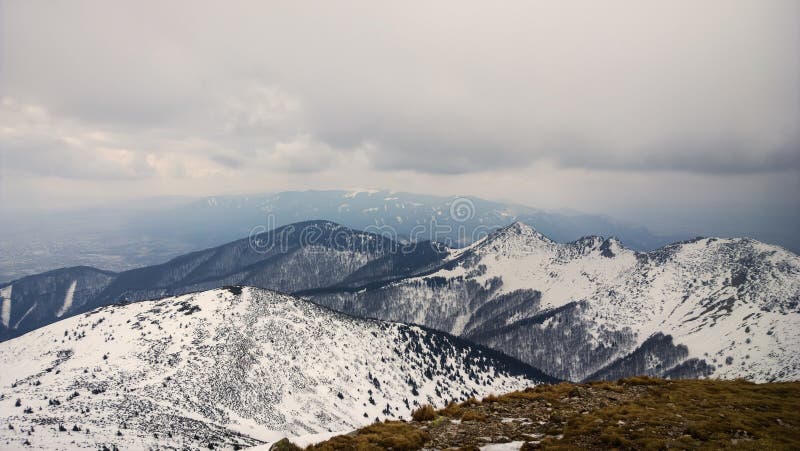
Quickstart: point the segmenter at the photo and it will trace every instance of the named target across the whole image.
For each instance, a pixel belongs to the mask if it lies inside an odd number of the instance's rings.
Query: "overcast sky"
[[[385,188],[424,193],[467,194],[549,208],[570,208],[633,220],[662,231],[681,230],[705,234],[756,234],[765,237],[797,233],[800,210],[800,7],[797,0],[470,2],[302,2],[159,2],[0,1],[0,201],[4,207],[68,208],[154,195],[198,195],[326,188]]]

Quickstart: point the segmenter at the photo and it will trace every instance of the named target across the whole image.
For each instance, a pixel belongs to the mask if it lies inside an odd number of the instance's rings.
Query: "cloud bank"
[[[243,2],[208,4],[193,2],[2,2],[0,37],[0,127],[2,201],[8,205],[46,204],[51,190],[65,204],[96,196],[101,183],[106,197],[337,187],[354,185],[467,193],[550,207],[572,207],[644,218],[653,204],[683,209],[676,214],[723,222],[769,205],[771,216],[799,206],[796,198],[800,175],[800,5],[795,1],[595,1],[505,2],[496,5],[474,2],[342,2],[305,5],[294,2]],[[675,185],[689,186],[704,202],[685,202]]]

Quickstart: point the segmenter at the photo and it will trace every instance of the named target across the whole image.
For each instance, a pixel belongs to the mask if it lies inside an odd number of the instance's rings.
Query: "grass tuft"
[[[436,415],[434,408],[430,405],[424,405],[413,411],[411,415],[413,420],[421,422],[426,421],[430,421],[434,419]]]
[[[455,418],[460,418],[463,414],[463,408],[459,404],[455,402],[450,402],[445,408],[440,411],[441,414],[447,417],[457,419]]]
[[[299,451],[302,449],[290,441],[286,438],[284,438],[279,441],[273,444],[270,448],[271,451]]]

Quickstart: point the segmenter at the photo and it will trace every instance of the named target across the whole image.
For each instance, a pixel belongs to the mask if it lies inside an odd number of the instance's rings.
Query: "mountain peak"
[[[535,231],[535,230],[532,226],[527,225],[521,221],[516,221],[511,224],[507,227],[510,229],[521,232],[526,231]]]
[[[552,242],[552,240],[531,226],[520,221],[516,221],[511,224],[503,228],[500,229],[495,233],[499,236],[515,236],[538,239],[538,240],[546,242]]]
[[[509,252],[514,253],[521,252],[525,253],[535,248],[547,247],[553,245],[555,242],[530,226],[520,221],[516,221],[513,223],[489,234],[486,239],[475,243],[472,248],[477,249],[481,249],[481,252]]]

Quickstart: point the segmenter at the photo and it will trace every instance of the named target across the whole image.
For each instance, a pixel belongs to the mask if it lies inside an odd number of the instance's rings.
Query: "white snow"
[[[298,299],[265,290],[245,288],[240,296],[223,289],[124,305],[103,307],[87,314],[71,317],[0,344],[0,424],[13,424],[16,429],[0,428],[0,443],[20,444],[28,438],[34,447],[67,448],[116,444],[122,448],[205,447],[207,443],[253,445],[289,437],[303,437],[332,432],[344,433],[380,419],[406,418],[417,405],[428,403],[441,407],[451,400],[521,389],[536,383],[530,379],[472,365],[467,348],[422,338],[431,334],[418,327],[351,318]],[[59,423],[91,430],[91,434],[59,433]],[[23,407],[14,407],[15,399],[22,399]],[[21,414],[26,407],[34,409],[32,414]],[[431,380],[424,373],[434,368]],[[59,400],[59,405],[50,405],[49,400]],[[416,396],[409,380],[417,386]],[[28,437],[28,427],[36,427]]]
[[[516,451],[520,449],[525,442],[521,441],[512,441],[514,442],[502,443],[497,443],[485,445],[478,448],[482,451]]]
[[[14,329],[18,328],[19,324],[36,308],[37,304],[35,301],[34,303],[22,316],[15,324],[13,327]]]
[[[343,198],[346,198],[351,199],[356,197],[361,194],[365,194],[370,195],[375,194],[379,192],[378,190],[368,189],[353,189],[344,194]]]
[[[2,298],[2,305],[0,308],[0,318],[4,326],[8,327],[10,323],[11,313],[11,306],[12,284],[0,289],[0,298]]]
[[[56,317],[61,317],[71,308],[75,291],[77,284],[77,280],[73,280],[68,289],[65,296],[64,301],[62,306],[56,314]]]

